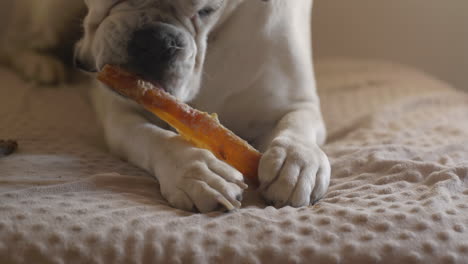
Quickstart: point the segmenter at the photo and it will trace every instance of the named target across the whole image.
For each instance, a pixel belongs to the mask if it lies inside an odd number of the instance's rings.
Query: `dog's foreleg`
[[[83,10],[85,4],[79,0],[66,1],[60,0],[29,1],[25,0],[19,0],[14,3],[10,25],[6,33],[1,47],[0,56],[0,60],[3,64],[7,64],[20,74],[26,79],[39,84],[55,84],[63,82],[67,79],[67,70],[64,63],[63,58],[59,58],[56,53],[60,50],[68,50],[71,56],[71,52],[70,41],[66,39],[76,33],[80,19],[80,14]]]
[[[325,128],[321,116],[318,103],[303,105],[298,109],[288,113],[280,120],[272,133],[268,135],[263,144],[267,146],[260,164],[259,177],[261,184],[260,190],[266,199],[278,206],[290,205],[295,207],[307,205],[316,201],[324,195],[329,185],[330,169],[330,165],[327,157],[319,146],[325,141]]]
[[[159,181],[162,194],[172,206],[187,210],[197,210],[201,212],[207,212],[224,207],[229,210],[239,207],[243,190],[247,187],[243,182],[243,177],[238,171],[221,161],[207,150],[196,148],[173,132],[151,123],[146,119],[139,108],[104,87],[97,87],[93,90],[92,97],[98,116],[101,121],[107,142],[112,152],[153,174]]]
[[[259,176],[263,196],[270,202],[277,206],[304,206],[314,202],[323,197],[328,187],[331,169],[328,158],[319,146],[325,141],[325,128],[321,115],[319,100],[316,91],[315,77],[313,71],[311,48],[311,35],[310,24],[312,1],[308,0],[289,1],[273,0],[270,4],[260,7],[254,3],[250,3],[266,13],[264,17],[265,23],[261,25],[274,29],[257,42],[264,44],[259,47],[271,47],[258,52],[265,52],[265,59],[278,58],[263,66],[265,70],[261,80],[256,81],[262,89],[269,90],[269,94],[276,94],[279,98],[271,103],[282,102],[274,109],[282,109],[274,129],[262,137],[262,148],[266,150],[260,163]]]

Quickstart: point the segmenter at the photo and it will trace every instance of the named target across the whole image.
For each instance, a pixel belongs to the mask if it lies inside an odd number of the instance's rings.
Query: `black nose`
[[[96,72],[97,70],[93,67],[85,63],[81,60],[75,56],[73,59],[73,61],[74,67],[80,70],[88,72]]]
[[[163,76],[165,71],[176,59],[179,52],[184,49],[184,44],[181,35],[174,26],[162,23],[140,29],[134,32],[132,37],[129,42],[127,50],[129,58],[129,67],[151,79],[160,80]]]

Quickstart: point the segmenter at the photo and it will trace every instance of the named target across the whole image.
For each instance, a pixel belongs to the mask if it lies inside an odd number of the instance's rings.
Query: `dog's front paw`
[[[261,159],[259,173],[259,179],[261,184],[260,189],[265,199],[278,207],[290,205],[296,207],[305,206],[318,200],[324,196],[329,184],[331,171],[329,161],[325,153],[315,143],[301,143],[288,138],[277,138],[272,143]]]
[[[12,59],[12,64],[15,69],[27,79],[33,82],[40,84],[56,84],[64,82],[66,79],[66,69],[64,64],[58,59],[47,54],[31,50],[25,50]]]
[[[243,190],[248,187],[243,181],[243,177],[241,173],[225,163],[217,159],[213,154],[206,150],[193,148],[189,151],[192,152],[185,164],[179,164],[172,169],[173,175],[167,175],[160,177],[161,190],[163,195],[171,205],[177,208],[190,211],[197,211],[205,213],[225,208],[230,211],[240,207],[241,203]]]

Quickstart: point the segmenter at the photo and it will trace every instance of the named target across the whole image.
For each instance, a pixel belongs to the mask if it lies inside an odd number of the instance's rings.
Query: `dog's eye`
[[[206,7],[198,11],[198,13],[199,17],[204,18],[204,17],[208,17],[210,15],[214,13],[215,9],[211,7]]]

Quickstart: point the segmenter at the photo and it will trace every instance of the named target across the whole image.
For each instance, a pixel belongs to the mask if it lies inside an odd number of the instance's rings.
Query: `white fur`
[[[187,80],[174,87],[173,94],[205,112],[217,112],[223,124],[264,152],[259,169],[260,189],[265,199],[277,206],[305,206],[321,198],[329,186],[330,168],[329,161],[319,146],[325,139],[325,130],[320,111],[313,72],[310,27],[312,0],[272,0],[267,3],[256,1],[227,0],[212,22],[198,23],[198,30],[203,36],[195,35],[191,49],[195,58],[203,62],[198,68],[194,66],[185,75]],[[220,204],[229,209],[241,206],[238,200],[246,186],[239,172],[217,159],[208,151],[196,148],[183,140],[159,121],[152,119],[138,106],[124,99],[99,84],[92,91],[93,102],[102,125],[111,151],[153,174],[159,180],[162,193],[171,205],[186,210],[213,211]],[[102,58],[102,52],[93,47],[103,44],[102,36],[109,33],[101,23],[111,20],[118,21],[131,13],[127,4],[121,6],[126,12],[105,12],[117,0],[88,0],[90,11],[85,21],[86,35],[78,46],[77,55],[91,59],[97,68],[110,61],[103,59],[97,64],[97,57]],[[174,0],[175,5],[191,12],[189,3],[209,2],[217,0]],[[191,28],[190,21],[182,19],[181,27]],[[209,32],[210,40],[206,41]]]

